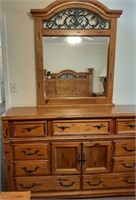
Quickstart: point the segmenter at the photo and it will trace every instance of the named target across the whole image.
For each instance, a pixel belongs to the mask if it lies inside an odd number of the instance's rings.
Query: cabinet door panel
[[[80,174],[81,168],[81,144],[77,142],[73,143],[67,142],[63,144],[61,143],[52,143],[52,173],[55,174]]]
[[[97,142],[87,142],[83,143],[83,155],[82,162],[83,160],[83,165],[82,170],[83,168],[83,174],[95,173],[108,172],[109,172],[111,168],[112,156],[112,143],[109,141],[103,141],[99,142],[95,141]]]

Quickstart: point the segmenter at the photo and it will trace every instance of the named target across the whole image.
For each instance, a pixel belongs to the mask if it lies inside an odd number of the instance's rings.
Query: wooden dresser
[[[2,117],[3,129],[3,137],[8,185],[8,191],[32,191],[32,197],[38,198],[39,197],[71,198],[76,198],[106,196],[135,195],[135,151],[136,147],[135,140],[136,123],[135,120],[136,106],[93,106],[85,106],[71,107],[67,106],[61,107],[52,107],[42,108],[32,107],[12,108],[5,113]]]

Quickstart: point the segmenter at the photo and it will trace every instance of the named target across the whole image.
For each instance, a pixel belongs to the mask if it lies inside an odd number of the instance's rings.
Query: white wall
[[[4,0],[2,2],[2,12],[6,15],[7,31],[7,39],[9,63],[8,67],[10,76],[10,83],[16,83],[18,92],[16,93],[10,93],[11,97],[11,106],[36,106],[36,88],[35,67],[34,34],[34,26],[33,19],[30,18],[29,12],[31,8],[41,8],[45,7],[54,0]],[[118,20],[117,43],[116,53],[115,70],[115,79],[113,101],[116,104],[132,104],[136,103],[136,97],[134,100],[135,88],[135,75],[136,69],[135,65],[136,61],[134,50],[136,42],[135,35],[134,31],[136,14],[135,0],[99,0],[111,9],[123,9],[123,15]]]

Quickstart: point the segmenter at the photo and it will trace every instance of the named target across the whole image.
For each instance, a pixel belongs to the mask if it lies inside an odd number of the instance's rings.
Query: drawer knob
[[[62,130],[62,131],[68,128],[71,128],[68,126],[57,126],[57,128]]]
[[[132,164],[134,165],[126,165],[125,163],[121,163],[121,165],[122,165],[126,168],[134,168],[135,167],[135,163]]]
[[[136,124],[128,124],[125,126],[132,128],[136,127]]]
[[[104,127],[106,126],[102,124],[100,125],[98,125],[92,126],[98,129],[99,130]]]
[[[21,152],[25,154],[26,155],[30,155],[28,156],[35,155],[39,152],[41,151],[39,150],[35,150],[35,152],[31,153],[24,150]]]
[[[42,184],[38,184],[34,183],[31,185],[26,185],[20,184],[19,187],[20,185],[23,189],[27,189],[34,188],[36,186],[40,186]]]
[[[135,151],[135,149],[129,149],[126,147],[121,147],[124,149],[126,150],[124,151],[131,152]]]
[[[103,182],[101,181],[97,182],[99,183],[94,183],[94,184],[89,181],[85,182],[90,186],[98,186]]]
[[[39,169],[41,168],[38,166],[36,166],[34,170],[28,169],[25,167],[22,168],[25,172],[30,173],[32,173],[38,170]]]

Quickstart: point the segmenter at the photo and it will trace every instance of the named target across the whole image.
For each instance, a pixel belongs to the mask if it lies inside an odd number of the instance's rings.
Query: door
[[[52,143],[52,174],[80,174],[81,172],[81,143],[79,142],[63,142],[59,143],[55,142],[57,143]]]
[[[97,141],[93,142],[84,142],[83,145],[82,162],[82,174],[100,173],[105,172],[109,172],[111,168],[112,158],[112,143],[109,141]]]

